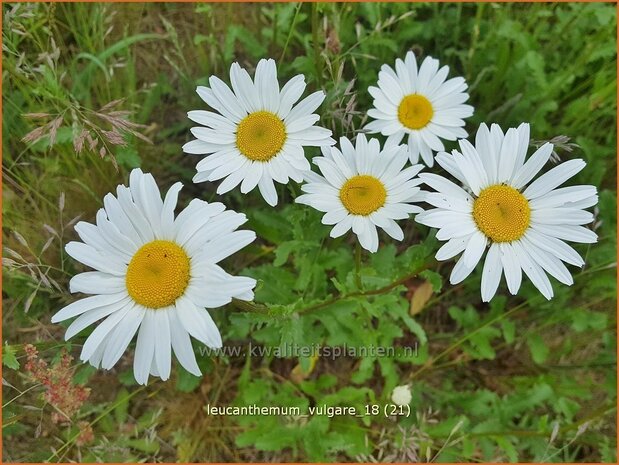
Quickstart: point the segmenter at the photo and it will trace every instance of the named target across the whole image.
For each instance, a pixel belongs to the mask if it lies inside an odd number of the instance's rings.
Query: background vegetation
[[[614,4],[199,4],[4,4],[3,9],[3,416],[3,461],[569,461],[616,461],[616,10]],[[191,185],[196,157],[181,154],[181,145],[190,138],[187,110],[205,108],[194,90],[214,73],[224,79],[233,60],[252,69],[261,57],[274,57],[282,80],[303,72],[311,88],[327,91],[321,120],[337,134],[351,136],[363,125],[371,100],[366,88],[376,82],[379,66],[403,56],[410,48],[420,56],[432,55],[468,79],[475,114],[466,125],[471,134],[482,120],[512,126],[528,120],[535,142],[557,138],[556,160],[582,156],[589,164],[573,183],[589,183],[600,187],[596,245],[576,247],[588,263],[569,288],[555,283],[555,299],[547,303],[528,282],[517,297],[498,296],[489,306],[479,301],[479,271],[458,287],[444,283],[453,262],[437,264],[431,259],[437,247],[431,231],[408,221],[403,244],[385,238],[377,254],[363,254],[359,284],[355,279],[352,239],[331,240],[316,211],[292,204],[298,185],[281,186],[279,207],[270,209],[255,191],[244,197],[236,191],[223,198],[228,207],[247,213],[260,240],[226,264],[228,269],[259,278],[256,301],[267,305],[264,313],[229,307],[212,312],[228,345],[277,347],[283,344],[418,347],[415,357],[318,359],[198,356],[205,377],[196,379],[175,365],[172,380],[137,387],[131,374],[131,350],[111,372],[97,371],[76,361],[85,335],[63,343],[63,327],[49,323],[52,313],[77,297],[68,295],[68,278],[84,269],[64,254],[63,245],[77,236],[71,226],[80,218],[91,222],[104,194],[127,181],[127,172],[136,165],[153,172],[164,189],[180,178],[185,184],[180,203],[186,204],[191,198],[216,199],[215,185]],[[386,404],[395,385],[412,385],[411,417],[216,417],[205,414],[204,405],[347,405]]]

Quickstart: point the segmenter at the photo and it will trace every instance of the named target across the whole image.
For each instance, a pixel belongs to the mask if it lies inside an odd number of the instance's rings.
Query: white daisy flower
[[[192,180],[196,183],[224,179],[217,189],[218,194],[226,193],[240,184],[241,193],[247,193],[257,186],[267,203],[272,206],[277,205],[278,197],[273,181],[285,184],[290,178],[298,182],[302,181],[302,173],[311,169],[304,153],[304,146],[321,146],[334,144],[330,130],[313,125],[319,121],[319,115],[313,113],[326,97],[323,91],[315,92],[296,104],[306,88],[304,76],[296,75],[280,89],[278,82],[275,61],[263,59],[258,63],[253,81],[246,70],[237,63],[233,63],[230,70],[231,89],[219,78],[211,76],[209,80],[211,88],[199,86],[196,93],[217,113],[199,110],[188,112],[188,117],[193,121],[207,127],[193,127],[190,132],[198,139],[186,143],[183,147],[184,152],[191,154],[210,154],[196,165],[197,173]]]
[[[246,216],[226,209],[223,204],[194,200],[175,218],[174,211],[182,184],[177,182],[169,189],[163,201],[153,176],[136,169],[130,173],[130,186],[118,185],[117,196],[108,193],[104,199],[104,207],[97,212],[95,224],[80,221],[75,228],[83,242],[71,242],[66,245],[67,254],[96,270],[75,275],[70,282],[70,291],[95,295],[77,301],[63,308],[51,318],[53,323],[76,317],[64,334],[67,340],[98,320],[104,319],[85,341],[80,358],[95,367],[112,368],[120,358],[137,332],[137,343],[134,360],[134,374],[137,383],[146,384],[150,373],[164,380],[170,377],[172,349],[183,367],[197,376],[201,374],[194,355],[190,335],[211,348],[219,348],[222,344],[221,336],[206,308],[215,308],[229,303],[231,299],[252,300],[255,279],[228,275],[217,263],[255,240],[255,232],[235,230],[246,221]]]
[[[463,104],[470,98],[465,91],[468,87],[463,77],[457,77],[446,80],[449,70],[448,66],[439,67],[439,61],[427,56],[418,69],[414,53],[409,50],[404,61],[396,59],[395,70],[386,64],[382,66],[378,76],[378,87],[369,87],[368,91],[374,97],[373,108],[368,111],[368,115],[376,119],[364,127],[372,133],[381,133],[388,137],[386,146],[399,144],[406,135],[408,136],[409,156],[412,164],[417,164],[420,155],[426,165],[432,167],[434,163],[433,152],[444,151],[444,146],[441,139],[452,140],[467,137],[467,132],[462,128],[465,124],[463,119],[473,115],[473,106]]]
[[[402,169],[408,160],[406,146],[392,146],[382,150],[377,139],[367,140],[364,134],[359,134],[356,139],[355,147],[345,136],[340,139],[341,151],[334,147],[326,147],[322,149],[324,157],[316,157],[312,160],[320,169],[323,176],[310,172],[306,174],[307,183],[300,187],[305,194],[296,198],[297,203],[305,204],[325,213],[321,223],[334,226],[329,235],[334,238],[341,236],[351,229],[357,236],[362,247],[371,252],[376,252],[378,248],[377,226],[381,228],[390,236],[400,242],[404,236],[402,230],[395,221],[408,218],[409,214],[420,212],[421,208],[409,203],[417,200],[420,181],[416,176],[422,168],[422,164]]]
[[[464,185],[465,189],[439,175],[429,173],[419,175],[423,182],[437,191],[426,195],[425,200],[435,207],[416,216],[416,221],[428,226],[438,228],[437,239],[447,241],[436,254],[437,260],[446,260],[464,252],[451,272],[450,283],[455,284],[461,282],[472,272],[489,246],[483,269],[481,285],[482,300],[486,302],[493,299],[503,273],[510,293],[515,295],[520,288],[523,271],[547,299],[553,298],[553,290],[547,273],[568,286],[573,283],[573,278],[563,262],[582,267],[584,262],[577,252],[565,242],[594,243],[598,238],[593,231],[582,226],[593,221],[593,215],[584,209],[594,206],[598,199],[595,186],[586,185],[557,188],[585,167],[585,162],[579,158],[564,162],[532,181],[551,156],[553,145],[547,142],[525,161],[529,140],[529,124],[522,123],[517,129],[511,128],[504,135],[499,125],[493,124],[490,130],[485,124],[481,125],[476,136],[475,147],[465,140],[459,141],[461,151],[454,150],[451,155],[443,152],[437,155],[437,162]]]

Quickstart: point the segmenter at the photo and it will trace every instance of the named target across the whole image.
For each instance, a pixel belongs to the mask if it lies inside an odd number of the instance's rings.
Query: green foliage
[[[7,367],[13,370],[16,370],[20,368],[20,364],[16,356],[16,349],[6,343],[3,348],[2,355],[2,364]]]
[[[4,455],[7,461],[149,462],[154,461],[438,461],[616,462],[616,433],[616,8],[605,3],[393,3],[185,4],[3,4],[3,240],[5,247],[3,274]],[[491,305],[480,302],[480,269],[459,285],[448,284],[453,261],[438,264],[432,259],[439,245],[433,232],[411,221],[401,221],[406,237],[400,244],[381,234],[378,253],[363,253],[357,267],[354,241],[349,235],[333,240],[317,211],[293,203],[300,190],[295,183],[279,187],[279,207],[268,208],[257,193],[230,192],[222,199],[229,208],[244,212],[260,240],[228,260],[226,270],[258,279],[254,306],[232,305],[212,312],[230,352],[215,354],[194,346],[203,377],[192,376],[176,363],[171,381],[138,387],[132,375],[131,350],[110,373],[80,364],[72,382],[90,386],[92,395],[69,424],[53,424],[42,386],[35,385],[24,370],[24,345],[33,342],[47,361],[59,356],[64,328],[50,324],[50,315],[73,299],[67,292],[69,277],[82,270],[62,249],[76,235],[72,227],[78,219],[92,221],[104,195],[126,180],[129,169],[138,166],[153,172],[164,189],[179,179],[185,184],[181,198],[219,199],[212,184],[192,185],[196,157],[182,155],[180,147],[189,137],[188,110],[205,108],[194,89],[214,74],[225,79],[234,60],[251,69],[263,56],[277,59],[280,83],[298,73],[305,74],[309,92],[321,88],[327,93],[320,120],[338,136],[352,136],[363,126],[380,66],[413,49],[419,56],[432,55],[450,66],[450,75],[466,77],[475,114],[466,124],[470,135],[481,122],[496,122],[507,128],[528,120],[535,146],[554,138],[558,159],[583,158],[588,164],[573,183],[597,185],[600,195],[594,226],[600,242],[575,248],[587,261],[583,270],[572,268],[575,283],[571,288],[554,282],[555,298],[547,303],[526,278],[518,296],[510,296],[503,283]],[[299,407],[299,415],[207,415],[205,406]],[[408,383],[412,388],[411,415],[383,415],[394,387]],[[112,128],[95,113],[119,110],[133,126],[120,134],[122,141],[104,136]],[[353,407],[360,415],[310,415],[310,407]],[[411,301],[420,288],[427,291],[422,306],[412,313]],[[98,142],[79,141],[85,127]],[[369,347],[393,350],[385,354],[360,352]],[[87,424],[95,438],[79,442]],[[77,355],[87,331],[70,348]],[[292,348],[314,348],[308,353],[287,353]],[[308,158],[318,155],[319,149],[307,149]],[[381,414],[365,414],[374,405]]]

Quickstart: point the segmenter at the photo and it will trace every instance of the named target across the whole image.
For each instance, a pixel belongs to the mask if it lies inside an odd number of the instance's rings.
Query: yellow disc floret
[[[279,153],[283,146],[287,137],[285,125],[281,119],[273,113],[266,111],[258,111],[248,115],[238,124],[236,138],[236,145],[240,152],[250,160],[257,161],[266,162]]]
[[[368,175],[357,175],[347,180],[341,188],[339,195],[344,206],[352,215],[369,215],[383,206],[386,199],[386,191],[382,182],[375,177]]]
[[[505,185],[493,185],[481,191],[473,206],[473,218],[479,229],[494,242],[508,242],[520,239],[530,225],[530,207],[526,198],[515,188]]]
[[[144,245],[134,254],[128,266],[126,276],[126,283],[127,291],[134,301],[148,308],[157,309],[171,305],[183,294],[188,285],[190,274],[190,260],[184,250],[176,243],[164,240],[155,240]]]
[[[410,94],[403,98],[398,108],[398,117],[400,122],[406,127],[410,129],[420,129],[426,126],[431,120],[434,114],[434,110],[432,104],[425,96],[417,94]]]

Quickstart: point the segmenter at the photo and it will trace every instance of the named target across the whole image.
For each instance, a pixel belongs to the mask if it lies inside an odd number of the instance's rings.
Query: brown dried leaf
[[[433,291],[432,284],[428,281],[424,281],[415,291],[411,299],[410,310],[410,314],[413,315],[420,313],[432,295]]]

